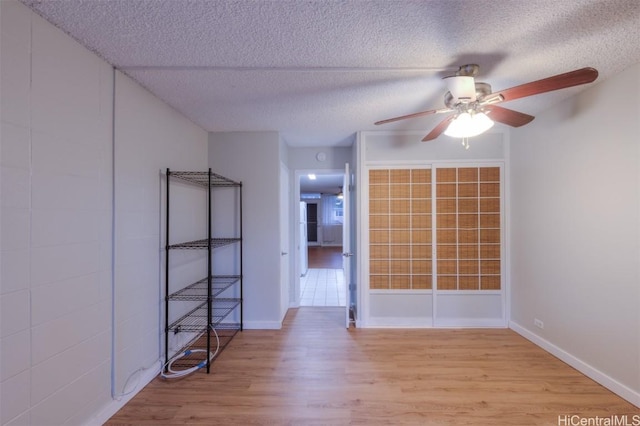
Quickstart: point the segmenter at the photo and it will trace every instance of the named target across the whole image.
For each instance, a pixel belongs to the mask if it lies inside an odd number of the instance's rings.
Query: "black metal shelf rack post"
[[[183,353],[188,349],[205,349],[206,371],[210,373],[210,364],[215,358],[210,360],[209,354],[212,350],[211,334],[213,330],[220,344],[216,357],[243,327],[242,292],[243,269],[242,236],[242,182],[237,182],[212,172],[182,171],[173,171],[166,169],[166,221],[165,272],[165,361],[178,354]],[[170,191],[171,183],[173,179],[206,188],[207,197],[207,238],[193,241],[170,244]],[[176,291],[170,291],[170,252],[174,250],[207,250],[207,276]],[[219,187],[230,187],[238,189],[238,235],[221,238],[213,238],[212,225],[212,190]],[[215,275],[213,269],[214,249],[232,244],[239,244],[238,257],[238,273],[234,275]],[[193,333],[192,338],[173,354],[169,353],[169,336],[180,332]],[[177,319],[170,321],[170,304],[180,302],[196,302],[195,307]],[[202,356],[189,355],[181,358],[173,363],[173,367],[188,368],[198,365],[203,361]],[[237,309],[239,322],[225,322],[228,316]],[[234,288],[237,297],[225,297],[224,294]]]

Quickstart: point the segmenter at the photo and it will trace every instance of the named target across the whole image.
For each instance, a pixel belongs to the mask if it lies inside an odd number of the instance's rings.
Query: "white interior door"
[[[350,195],[350,175],[349,164],[345,163],[345,172],[343,182],[343,233],[342,237],[343,243],[343,270],[345,287],[346,315],[346,328],[349,328],[350,322],[349,314],[351,303],[350,297],[351,273],[351,263],[353,254],[351,246],[350,215],[351,204]]]
[[[290,274],[290,227],[290,207],[289,170],[283,165],[281,165],[280,178],[280,245],[281,249],[280,256],[280,269],[281,281],[280,285],[281,293],[281,320],[283,319],[288,309],[289,305],[291,289]]]

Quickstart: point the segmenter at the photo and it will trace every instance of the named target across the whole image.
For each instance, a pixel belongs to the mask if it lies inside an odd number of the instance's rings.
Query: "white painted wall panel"
[[[231,132],[227,133],[209,133],[209,163],[215,172],[243,183],[244,281],[244,309],[246,328],[279,328],[281,324],[280,289],[280,249],[279,190],[280,156],[279,152],[280,140],[277,132]]]
[[[0,47],[3,58],[10,59],[1,61],[2,71],[0,75],[0,84],[2,88],[2,95],[0,99],[0,106],[2,110],[2,123],[9,123],[26,128],[30,126],[31,117],[30,106],[31,57],[30,53],[31,43],[31,11],[16,1],[3,1],[0,16]]]
[[[511,146],[512,244],[512,321],[521,329],[558,348],[566,354],[635,393],[636,403],[640,400],[640,271],[640,151],[638,143],[640,106],[637,96],[640,92],[640,65],[636,65],[614,77],[599,83],[538,116],[534,122],[514,133]],[[544,329],[535,328],[533,323],[536,318],[544,321]]]
[[[115,136],[115,195],[116,228],[115,243],[115,318],[116,330],[115,385],[117,393],[121,393],[130,375],[140,368],[150,367],[157,368],[161,350],[163,323],[164,273],[165,213],[166,169],[207,171],[207,133],[156,98],[128,77],[117,71],[116,75]],[[172,243],[206,237],[206,191],[189,187],[182,199],[178,196],[178,205],[172,202],[170,239]],[[185,266],[186,271],[199,279],[206,277],[206,263],[201,262],[205,254],[198,254],[200,260]]]
[[[116,293],[116,311],[123,316],[114,321],[126,330],[116,349],[117,387],[121,390],[127,378],[138,368],[148,365],[158,358],[161,248],[161,168],[205,169],[207,165],[207,134],[123,75],[118,75],[116,123],[113,116],[114,76],[112,67],[35,14],[17,0],[0,1],[1,82],[0,207],[0,269],[0,346],[0,424],[81,424],[118,404],[111,400],[112,248],[112,166],[113,131],[115,127],[119,193],[116,197],[116,248],[123,271],[116,270]]]

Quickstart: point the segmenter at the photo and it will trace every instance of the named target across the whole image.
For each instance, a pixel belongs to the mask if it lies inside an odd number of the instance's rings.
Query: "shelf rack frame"
[[[223,331],[225,335],[219,336],[216,331],[216,338],[223,337],[218,354],[230,341],[237,332],[243,330],[243,251],[242,242],[243,238],[242,215],[242,182],[235,181],[215,173],[209,168],[208,172],[190,171],[172,171],[167,167],[166,174],[165,285],[165,362],[169,360],[169,333],[190,332],[200,333],[186,343],[178,353],[206,338],[206,353],[211,352],[211,328]],[[207,238],[193,241],[170,244],[170,188],[172,179],[203,187],[207,190]],[[238,207],[239,223],[238,237],[212,238],[212,189],[216,187],[236,187],[239,191],[239,203]],[[174,292],[170,293],[170,277],[169,257],[171,250],[206,250],[207,254],[207,276]],[[212,254],[215,248],[239,242],[239,270],[237,275],[213,275]],[[171,323],[169,319],[169,307],[171,301],[201,301],[195,308]],[[218,298],[218,296],[235,285],[239,286],[239,298]],[[224,323],[224,319],[238,307],[240,323]],[[186,357],[177,364],[186,367],[195,365],[203,360],[190,360]],[[209,374],[212,360],[206,355],[206,370]]]

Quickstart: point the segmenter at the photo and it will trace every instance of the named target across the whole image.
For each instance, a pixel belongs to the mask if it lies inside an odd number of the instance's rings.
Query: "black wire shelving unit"
[[[191,355],[182,357],[174,362],[173,366],[179,368],[189,368],[197,365],[206,359],[206,370],[209,374],[211,364],[237,333],[243,329],[242,294],[243,263],[242,257],[242,184],[212,172],[184,171],[172,171],[167,168],[166,202],[165,295],[165,361],[178,354],[184,353],[188,349],[203,349],[206,353],[196,352]],[[170,244],[170,183],[175,180],[203,187],[207,195],[207,238],[191,241]],[[207,272],[205,277],[176,291],[170,292],[170,252],[175,250],[202,250],[207,252]],[[239,193],[237,199],[238,235],[224,238],[213,238],[212,221],[212,191],[219,187],[227,187],[236,188]],[[236,275],[216,275],[213,270],[214,249],[233,244],[239,244],[237,264],[238,270]],[[170,354],[169,341],[171,334],[191,333],[191,338],[172,354]],[[171,321],[171,306],[177,302],[185,302],[190,303],[185,314]],[[237,309],[239,322],[230,322],[226,319]],[[208,352],[215,352],[216,356],[209,361]],[[229,292],[233,292],[239,297],[226,297]],[[177,312],[184,312],[184,305]]]

